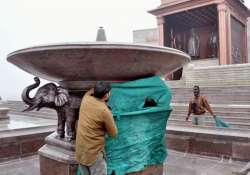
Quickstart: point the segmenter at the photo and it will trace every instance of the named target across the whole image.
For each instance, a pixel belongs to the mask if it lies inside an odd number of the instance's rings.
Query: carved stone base
[[[126,174],[129,175],[163,175],[163,165],[158,165],[156,166],[150,166],[148,167],[144,170],[139,172]]]
[[[46,143],[43,147],[39,149],[40,163],[40,175],[76,175],[77,168],[78,164],[75,160],[75,148],[74,143],[65,142],[64,140],[60,140],[56,138],[56,133],[52,133],[52,134],[48,136],[45,140],[45,144]]]
[[[55,132],[45,138],[45,142],[46,144],[39,150],[40,162],[40,175],[76,175],[77,168],[78,164],[75,160],[75,147],[74,143],[64,142],[66,141],[58,139],[56,138],[56,134]],[[156,166],[150,166],[139,172],[126,174],[129,175],[162,175],[163,173],[163,167],[162,165],[158,165]]]

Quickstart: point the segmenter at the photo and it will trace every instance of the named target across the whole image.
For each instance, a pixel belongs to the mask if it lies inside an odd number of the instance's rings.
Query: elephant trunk
[[[24,110],[22,111],[25,112],[26,112],[34,110],[36,107],[38,111],[39,109],[40,111],[41,105],[42,100],[40,100],[42,99],[38,100],[34,103]]]
[[[25,103],[29,105],[30,107],[25,110],[25,111],[32,107],[33,106],[37,104],[36,100],[34,99],[36,98],[30,98],[29,94],[31,90],[35,89],[36,88],[40,85],[40,81],[38,77],[35,77],[34,79],[35,83],[25,88],[22,93],[22,99]]]

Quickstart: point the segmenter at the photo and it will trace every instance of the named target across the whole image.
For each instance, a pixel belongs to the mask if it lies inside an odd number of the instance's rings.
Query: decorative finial
[[[97,30],[97,34],[96,41],[107,41],[105,31],[103,28],[104,27],[99,27],[98,32]]]

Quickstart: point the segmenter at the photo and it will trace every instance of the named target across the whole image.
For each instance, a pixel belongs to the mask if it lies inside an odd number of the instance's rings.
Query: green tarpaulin
[[[171,91],[161,79],[160,77],[154,75],[154,77],[123,83],[118,83],[112,84],[111,96],[109,101],[109,105],[112,109],[113,114],[118,128],[118,136],[114,139],[107,137],[106,140],[106,144],[105,148],[107,156],[108,172],[109,175],[115,170],[116,175],[123,175],[127,173],[136,172],[142,170],[147,166],[163,163],[167,155],[165,144],[165,134],[167,121],[171,110],[170,104],[171,98]],[[146,97],[149,97],[157,103],[157,106],[143,108]]]
[[[216,123],[216,127],[221,128],[230,128],[230,125],[221,119],[221,117],[217,116],[216,116],[215,121]]]

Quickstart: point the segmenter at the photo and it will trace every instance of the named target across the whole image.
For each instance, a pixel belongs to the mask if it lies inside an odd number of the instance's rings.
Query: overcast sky
[[[132,31],[138,29],[151,28],[156,27],[156,21],[155,17],[147,12],[147,11],[155,8],[160,5],[160,0],[5,0],[1,0],[0,9],[0,68],[1,72],[0,77],[0,95],[5,99],[19,99],[21,92],[25,87],[33,82],[32,76],[15,67],[6,61],[6,55],[11,52],[19,49],[35,45],[58,42],[68,42],[91,41],[95,41],[97,28],[102,25],[105,28],[108,41],[127,42],[132,42]],[[250,8],[250,0],[246,0],[246,5]]]

